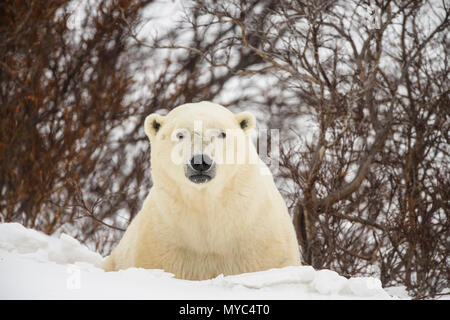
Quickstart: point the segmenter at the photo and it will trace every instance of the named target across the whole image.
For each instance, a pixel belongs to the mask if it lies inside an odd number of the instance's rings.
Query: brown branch
[[[344,214],[337,212],[330,212],[329,214],[338,218],[348,220],[346,221],[356,222],[361,224],[365,226],[370,226],[383,231],[384,231],[388,230],[383,226],[375,222],[372,222],[365,219],[363,219],[359,217],[354,217]]]
[[[384,145],[390,131],[390,125],[391,121],[388,121],[383,129],[376,135],[375,140],[370,149],[365,156],[361,161],[355,177],[351,182],[343,186],[337,190],[328,194],[325,198],[317,200],[316,205],[322,209],[327,208],[331,206],[335,203],[342,200],[347,198],[353,194],[360,186],[365,179],[369,171],[374,159],[376,155],[381,149]]]
[[[346,253],[350,255],[358,258],[364,260],[368,261],[371,263],[375,262],[376,256],[380,248],[380,246],[378,245],[376,246],[370,255],[364,255],[353,251],[341,246],[342,245],[336,244],[338,248],[342,250]],[[374,258],[375,256],[375,260]]]

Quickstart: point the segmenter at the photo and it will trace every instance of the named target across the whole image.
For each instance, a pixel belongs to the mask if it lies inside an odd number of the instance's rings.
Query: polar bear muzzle
[[[191,181],[198,184],[205,183],[209,181],[215,177],[216,171],[216,166],[212,159],[208,155],[204,154],[196,154],[190,159],[189,163],[185,165],[185,176]]]

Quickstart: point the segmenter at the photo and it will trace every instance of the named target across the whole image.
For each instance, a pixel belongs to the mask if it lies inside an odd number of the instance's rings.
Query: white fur
[[[153,114],[147,117],[145,124],[145,130],[151,141],[151,156],[153,185],[139,213],[133,220],[118,245],[104,262],[102,266],[106,271],[110,271],[135,267],[151,269],[161,269],[174,274],[178,278],[197,280],[212,278],[220,274],[226,275],[244,273],[300,264],[298,247],[294,229],[285,204],[270,175],[261,175],[261,168],[266,166],[259,158],[256,164],[218,164],[216,177],[204,184],[194,184],[185,177],[182,164],[176,164],[171,161],[171,150],[177,142],[171,140],[172,132],[180,128],[188,128],[192,134],[194,120],[201,120],[205,129],[232,129],[235,134],[244,136],[247,143],[251,144],[248,133],[255,125],[254,116],[246,112],[235,115],[223,107],[209,102],[200,102],[176,107],[166,117]],[[248,127],[241,129],[240,123],[244,117],[247,121]],[[250,153],[257,153],[252,145],[245,157],[247,160]],[[157,131],[152,125],[155,120],[161,125]],[[232,138],[227,135],[224,149]]]

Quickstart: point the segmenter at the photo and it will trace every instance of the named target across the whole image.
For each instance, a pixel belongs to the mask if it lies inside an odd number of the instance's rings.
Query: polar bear
[[[107,272],[133,267],[151,269],[162,269],[182,279],[201,280],[213,278],[221,274],[228,275],[252,272],[301,264],[296,235],[285,204],[267,167],[257,155],[249,133],[255,126],[255,117],[249,112],[234,114],[223,106],[209,102],[183,104],[165,115],[151,114],[145,120],[145,132],[150,141],[153,185],[140,211],[130,224],[118,245],[104,261],[101,267]],[[238,147],[237,141],[244,141],[244,148]]]

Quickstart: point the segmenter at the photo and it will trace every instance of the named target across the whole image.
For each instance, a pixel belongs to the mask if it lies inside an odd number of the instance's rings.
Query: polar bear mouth
[[[193,182],[196,183],[200,184],[201,183],[205,183],[211,180],[212,178],[212,177],[206,174],[196,174],[189,176],[188,179]]]
[[[194,183],[199,184],[207,183],[215,177],[216,171],[216,166],[214,162],[208,155],[202,154],[198,154],[193,156],[187,164],[185,164],[185,175],[190,181]]]

